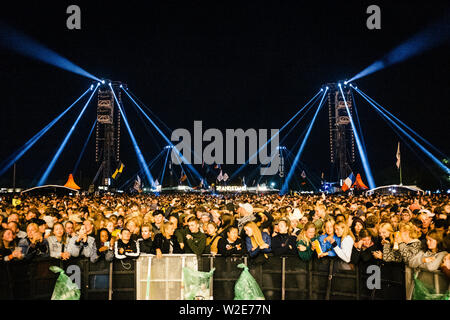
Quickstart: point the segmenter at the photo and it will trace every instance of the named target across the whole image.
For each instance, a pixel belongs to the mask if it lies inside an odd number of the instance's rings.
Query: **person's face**
[[[238,238],[238,230],[236,228],[232,228],[228,233],[228,238],[230,242],[235,242]]]
[[[117,221],[117,225],[121,228],[123,227],[123,222],[124,224],[123,219],[120,219]]]
[[[87,234],[88,234],[93,230],[93,226],[90,221],[84,221],[83,224],[85,228]]]
[[[11,230],[7,229],[4,233],[3,236],[3,240],[8,242],[12,242],[14,239],[13,232]]]
[[[308,221],[308,219],[305,215],[300,221],[302,225],[305,225]]]
[[[131,233],[128,229],[124,229],[124,231],[122,231],[122,240],[127,241],[129,241],[131,237]]]
[[[361,239],[362,243],[362,245],[366,248],[368,248],[371,244],[371,237],[365,237]]]
[[[67,234],[71,235],[74,231],[74,227],[72,223],[67,223],[65,226],[65,230]]]
[[[26,220],[30,220],[36,218],[36,214],[34,212],[30,211],[29,211],[26,216]]]
[[[421,218],[423,226],[424,229],[428,228],[430,226],[432,219],[432,218],[426,215],[427,216],[422,216]]]
[[[151,236],[150,229],[149,227],[143,227],[141,231],[141,235],[144,240],[148,239]]]
[[[106,231],[104,230],[103,229],[100,233],[100,241],[103,243],[108,241],[108,235]]]
[[[386,239],[388,239],[390,236],[390,232],[383,228],[380,228],[379,232],[381,237],[381,238]]]
[[[245,226],[247,227],[244,227],[244,230],[247,236],[249,237],[253,236],[253,231],[249,226]]]
[[[114,224],[111,220],[110,222],[108,222],[106,226],[107,230],[111,233],[114,231]]]
[[[426,238],[427,244],[429,250],[435,250],[437,247],[437,242],[436,240],[432,238],[427,236]]]
[[[315,228],[312,227],[307,229],[305,234],[308,239],[312,239],[315,235]]]
[[[344,230],[344,228],[340,226],[335,226],[335,233],[337,237],[342,237]]]
[[[30,225],[29,225],[26,230],[28,238],[32,239],[35,233],[38,232],[38,228],[34,227],[36,226]]]
[[[208,235],[212,236],[215,235],[216,231],[216,229],[214,225],[210,224],[208,224],[207,227],[207,231]]]
[[[18,231],[18,228],[16,223],[8,223],[7,226],[8,230],[9,228],[15,235]]]
[[[171,237],[174,233],[175,230],[173,225],[169,225],[166,229],[165,231],[168,236]]]
[[[325,225],[325,230],[326,234],[330,236],[334,234],[334,224],[330,222],[327,222]]]
[[[288,227],[285,221],[280,221],[278,224],[278,232],[281,234],[286,234],[288,230]]]
[[[404,213],[403,211],[401,215],[402,221],[408,222],[410,219],[411,218],[409,212],[405,211]]]
[[[157,224],[159,224],[163,222],[163,215],[161,214],[157,214],[159,215],[154,216],[155,222]]]
[[[139,211],[139,207],[137,205],[133,205],[131,208],[131,211],[134,212],[138,212]]]
[[[199,224],[195,221],[190,221],[188,224],[189,230],[193,233],[197,233],[199,230]]]
[[[19,216],[16,214],[11,214],[8,218],[8,222],[15,221],[13,222],[19,223]]]
[[[62,225],[58,224],[54,226],[53,231],[54,235],[57,237],[62,237],[64,233],[64,227]]]
[[[363,228],[362,224],[359,222],[358,221],[355,225],[355,229],[356,233],[359,233]]]
[[[210,217],[206,215],[203,215],[201,218],[202,223],[206,224],[206,223],[210,221]]]
[[[169,218],[169,221],[175,226],[177,226],[178,222],[178,219],[176,217],[172,216]]]
[[[136,228],[136,224],[132,221],[131,221],[127,223],[127,228],[129,231],[133,233]]]

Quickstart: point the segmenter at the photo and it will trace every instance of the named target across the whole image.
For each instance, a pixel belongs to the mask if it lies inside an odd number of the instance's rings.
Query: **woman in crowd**
[[[99,256],[99,260],[103,258],[108,262],[112,261],[114,257],[114,253],[112,249],[113,247],[114,249],[114,242],[112,239],[111,235],[108,230],[109,229],[104,228],[100,228],[98,232],[96,237],[96,241],[97,255]]]
[[[413,257],[421,251],[422,246],[420,240],[418,239],[419,235],[415,227],[410,223],[403,223],[403,222],[399,224],[399,232],[395,234],[394,239],[394,249],[398,247],[402,260],[406,265],[410,265]]]
[[[121,232],[121,238],[116,241],[114,245],[114,255],[116,259],[135,258],[139,256],[140,252],[139,245],[135,241],[131,239],[132,234],[127,228],[123,228]]]
[[[18,260],[22,258],[23,258],[22,249],[21,251],[20,247],[16,247],[16,244],[14,240],[13,232],[9,229],[4,229],[0,231],[0,261],[7,261]]]
[[[292,233],[292,229],[290,224],[290,220],[287,218],[281,218],[275,222],[277,225],[277,230],[276,235],[272,237],[271,246],[272,244],[272,250],[275,256],[289,255],[297,255],[296,237],[290,233]]]
[[[50,257],[57,259],[66,260],[70,259],[70,254],[68,248],[69,239],[65,233],[64,226],[60,223],[55,223],[53,227],[51,235],[47,239],[49,245],[50,253]]]
[[[365,225],[364,221],[360,218],[358,217],[354,217],[352,220],[351,230],[356,239],[358,239],[359,235],[359,232],[363,229],[365,229]]]
[[[83,257],[89,258],[91,262],[97,262],[98,258],[97,250],[95,242],[95,238],[89,235],[88,237],[84,224],[79,230],[77,235],[72,237],[69,241],[68,247],[68,251],[72,257],[79,257],[80,255]]]
[[[221,237],[218,233],[218,229],[216,224],[215,223],[211,221],[206,224],[206,230],[207,234],[206,241],[206,246],[204,252],[206,254],[210,254],[214,255],[218,253],[218,243]]]
[[[341,239],[340,247],[334,239],[330,240],[334,251],[339,258],[346,263],[350,263],[351,259],[351,255],[355,238],[350,229],[346,223],[341,221],[335,224],[335,235]]]
[[[148,224],[144,224],[141,228],[141,234],[139,239],[137,240],[140,250],[141,253],[152,254],[154,254],[153,242],[152,237],[152,231],[151,233],[152,227]]]
[[[426,236],[427,245],[428,251],[421,251],[413,257],[410,261],[410,266],[413,268],[419,267],[426,270],[430,271],[434,271],[438,270],[441,265],[444,258],[447,254],[447,251],[442,251],[442,246],[443,236],[441,232],[434,230],[430,230]]]
[[[261,232],[255,222],[249,221],[244,225],[244,229],[246,236],[245,241],[247,250],[251,258],[257,257],[259,253],[265,254],[271,252],[271,239],[270,235],[265,232]]]
[[[386,262],[401,262],[402,260],[401,254],[398,250],[394,250],[393,245],[394,247],[394,229],[390,223],[381,223],[379,229],[379,233],[381,240],[380,244],[382,248],[382,251],[378,251],[374,253],[375,257],[378,259],[382,259]]]
[[[297,240],[296,247],[297,245],[298,252],[300,259],[304,261],[308,261],[312,259],[314,250],[311,243],[317,239],[316,234],[316,225],[312,222],[308,222],[303,228],[299,235],[298,234]]]
[[[218,253],[224,256],[236,255],[240,255],[244,253],[243,249],[243,245],[238,233],[238,228],[234,226],[229,226],[231,227],[227,228],[226,237],[220,237],[218,244]]]
[[[378,255],[374,253],[380,250],[373,242],[372,235],[367,229],[362,229],[359,234],[358,240],[354,243],[351,255],[351,263],[356,265],[360,263],[368,264],[375,263]]]
[[[27,233],[27,237],[20,240],[18,245],[22,248],[22,253],[24,256],[23,260],[29,260],[37,258],[44,259],[49,257],[49,248],[47,239],[44,239],[43,234],[39,230],[39,226],[35,223],[30,223],[26,228]]]
[[[340,238],[335,235],[334,228],[335,223],[334,219],[330,218],[328,218],[324,223],[323,227],[323,231],[322,235],[320,235],[318,239],[321,249],[322,253],[318,255],[319,259],[325,256],[333,257],[337,256],[333,249],[331,242],[331,239],[334,239],[338,246],[340,246]]]
[[[155,235],[154,242],[154,247],[156,254],[157,258],[161,258],[163,254],[176,254],[183,253],[183,250],[181,249],[177,239],[174,233],[174,227],[172,223],[168,222],[164,222],[161,226],[161,232]]]

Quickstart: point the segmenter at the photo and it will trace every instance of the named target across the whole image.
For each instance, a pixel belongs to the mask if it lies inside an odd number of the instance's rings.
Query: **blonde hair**
[[[381,223],[379,227],[379,230],[383,229],[390,233],[389,238],[389,240],[392,246],[394,243],[394,232],[395,232],[392,225],[390,223],[386,222],[385,223]]]
[[[313,228],[316,230],[316,227],[314,223],[310,222],[309,222],[305,224],[305,225],[299,234],[297,238],[297,242],[298,241],[302,240],[303,241],[307,244],[311,243],[310,242],[310,239],[306,237],[306,233],[308,229]]]
[[[168,227],[174,225],[170,222],[166,222],[162,223],[162,224],[160,228],[160,230],[163,236],[166,238],[167,232],[166,232]]]
[[[250,221],[245,224],[244,227],[249,227],[252,231],[253,235],[250,237],[252,245],[252,247],[258,247],[265,244],[265,243],[262,238],[262,234],[256,223]]]
[[[402,232],[408,232],[411,239],[418,239],[420,235],[418,231],[412,223],[409,222],[405,223],[403,222],[399,224],[399,231]]]
[[[326,234],[325,227],[326,229],[326,225],[327,223],[331,223],[333,224],[333,228],[336,223],[336,221],[331,217],[330,217],[324,221],[322,229],[323,234]]]
[[[342,240],[349,236],[354,240],[355,240],[355,237],[349,227],[347,223],[342,221],[340,221],[335,224],[335,227],[338,227],[343,228],[343,233],[341,237]]]

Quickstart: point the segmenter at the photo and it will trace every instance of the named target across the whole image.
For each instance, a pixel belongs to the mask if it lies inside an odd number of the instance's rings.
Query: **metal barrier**
[[[407,266],[405,272],[406,294],[406,299],[411,300],[413,296],[414,290],[414,274],[417,273],[417,279],[423,282],[427,287],[431,288],[438,294],[444,294],[450,291],[450,282],[447,276],[439,271],[429,271],[422,269],[414,269]]]
[[[202,271],[215,270],[210,285],[210,289],[215,300],[234,299],[234,286],[242,271],[236,266],[241,263],[248,265],[249,270],[260,286],[267,300],[326,299],[324,300],[347,299],[357,300],[362,299],[406,299],[405,278],[408,285],[404,265],[396,263],[380,263],[381,288],[369,290],[366,283],[369,276],[364,266],[357,266],[352,269],[338,259],[330,258],[314,259],[306,263],[295,256],[276,257],[270,254],[268,259],[251,259],[246,256],[235,256],[227,257],[207,255],[199,256],[183,254],[179,255],[163,255],[163,259],[157,259],[152,255],[143,255],[136,259],[115,260],[109,263],[102,260],[93,264],[87,259],[73,259],[62,261],[54,259],[41,261],[0,263],[0,299],[50,299],[58,275],[49,270],[50,265],[57,265],[65,270],[73,264],[80,268],[79,282],[81,291],[81,299],[92,300],[179,299],[183,299],[183,265]],[[440,289],[444,285],[439,284]]]

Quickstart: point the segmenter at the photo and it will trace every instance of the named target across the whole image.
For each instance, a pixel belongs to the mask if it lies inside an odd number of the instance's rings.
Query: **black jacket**
[[[153,247],[156,252],[156,249],[160,249],[163,254],[172,253],[176,254],[183,253],[183,250],[181,249],[177,239],[175,235],[174,235],[169,239],[165,238],[162,234],[163,233],[157,233],[154,238]],[[170,252],[170,247],[172,247],[172,252]]]
[[[116,259],[132,258],[136,258],[139,256],[140,252],[139,246],[136,242],[131,239],[130,239],[128,243],[126,244],[121,240],[123,239],[120,239],[115,242],[114,247],[114,255]]]
[[[276,236],[272,238],[271,247],[272,245],[272,251],[276,256],[287,255],[297,255],[297,252],[296,237],[292,235],[286,234],[277,234]],[[288,247],[291,246],[291,248]]]
[[[240,238],[239,238],[233,243],[229,242],[227,238],[221,238],[219,239],[218,244],[218,254],[220,254],[224,256],[236,255],[240,255],[245,254],[243,250],[244,246]]]
[[[154,248],[153,247],[153,242],[151,238],[151,237],[149,238],[144,240],[143,238],[139,238],[137,241],[139,245],[140,251],[142,253],[150,254],[154,254],[155,252]]]

